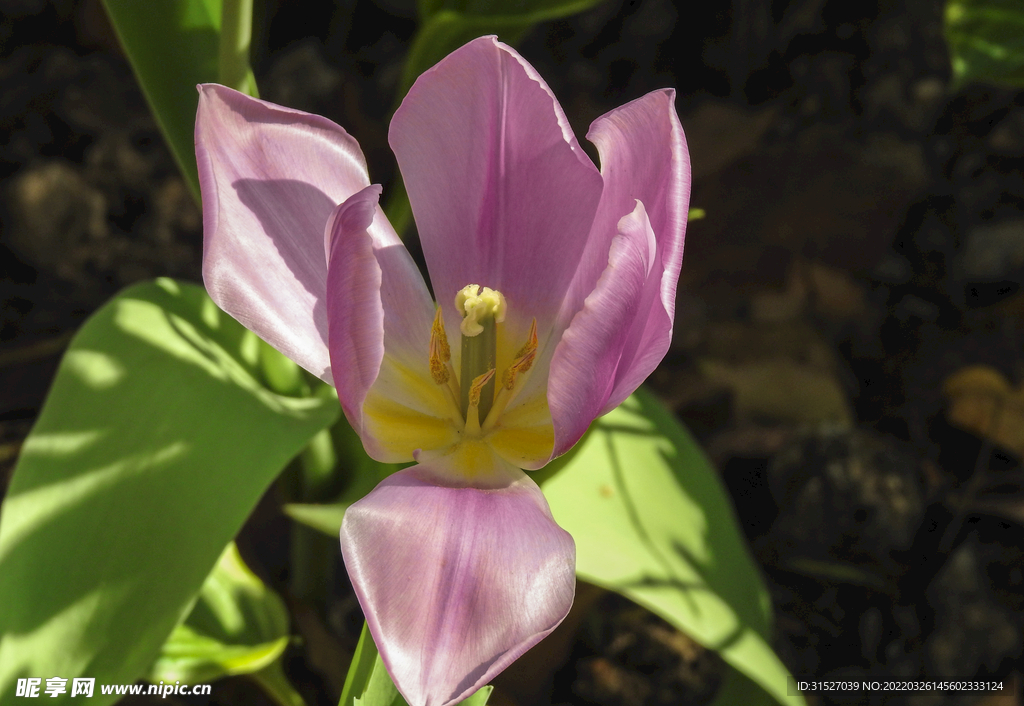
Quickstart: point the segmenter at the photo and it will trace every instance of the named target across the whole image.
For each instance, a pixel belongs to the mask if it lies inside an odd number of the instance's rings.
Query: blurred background
[[[581,138],[594,118],[653,89],[672,86],[694,164],[691,205],[707,215],[689,223],[672,351],[648,383],[693,431],[719,470],[773,598],[776,615],[775,649],[793,674],[830,678],[953,676],[1003,680],[1007,688],[993,694],[808,695],[808,703],[1020,705],[1024,646],[1024,471],[1024,390],[1021,385],[1024,308],[1024,92],[953,79],[943,28],[944,2],[933,0],[725,0],[715,3],[606,0],[581,15],[535,26],[517,47],[548,81]],[[0,0],[0,498],[69,337],[93,310],[129,283],[164,275],[200,282],[201,215],[163,142],[99,0]],[[357,138],[386,197],[396,171],[385,136],[404,57],[417,24],[413,0],[256,0],[252,62],[263,99],[328,116]],[[501,704],[687,705],[712,703],[725,668],[717,657],[626,599],[584,588],[576,615],[544,657],[526,663],[541,686],[518,687],[516,667],[505,674],[494,699]],[[362,623],[342,573],[326,614],[292,609],[302,641],[289,649],[288,674],[310,704],[333,704]],[[238,540],[247,561],[267,584],[287,594],[288,524],[269,493]],[[238,677],[187,703],[270,703],[257,688]]]

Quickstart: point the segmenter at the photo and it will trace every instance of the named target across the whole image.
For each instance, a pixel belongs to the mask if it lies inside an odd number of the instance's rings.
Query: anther
[[[479,407],[480,403],[481,395],[483,389],[486,384],[491,381],[495,373],[494,368],[478,376],[472,381],[469,393],[469,403],[470,407]]]
[[[485,388],[492,380],[496,370],[491,369],[473,379],[468,392],[468,401],[469,403],[466,415],[466,431],[468,435],[473,436],[479,434],[480,428],[480,406],[481,398]]]
[[[435,318],[432,327],[429,348],[429,359],[431,376],[437,385],[446,385],[451,378],[449,361],[451,357],[451,353],[444,327],[442,309],[438,307],[435,314]]]
[[[536,358],[538,343],[536,327],[536,319],[533,319],[526,343],[517,353],[511,365],[502,373],[502,384],[505,389],[510,391],[514,388],[519,375],[530,370]]]

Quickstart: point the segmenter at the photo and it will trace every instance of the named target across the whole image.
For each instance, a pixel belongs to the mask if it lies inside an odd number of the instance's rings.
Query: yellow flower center
[[[466,439],[480,438],[493,429],[515,390],[522,374],[530,369],[536,357],[538,345],[535,320],[533,320],[527,340],[498,378],[501,383],[496,393],[496,346],[498,326],[504,322],[507,306],[504,296],[496,290],[471,283],[459,291],[455,299],[456,308],[462,315],[460,330],[462,334],[460,375],[457,380],[451,361],[451,351],[445,330],[441,308],[437,308],[431,332],[429,358],[431,375],[435,383],[443,387],[447,399],[455,414],[452,418],[461,419]]]
[[[397,346],[385,350],[378,375],[363,404],[363,429],[373,441],[375,458],[401,463],[415,458],[420,462],[434,462],[454,475],[478,484],[499,486],[509,480],[508,468],[539,468],[547,462],[554,445],[554,431],[546,394],[546,381],[532,379],[540,366],[537,321],[514,315],[515,302],[507,303],[501,292],[473,284],[459,291],[454,302],[460,318],[460,341],[449,341],[441,308],[436,306],[427,349]],[[424,375],[422,362],[429,362]]]

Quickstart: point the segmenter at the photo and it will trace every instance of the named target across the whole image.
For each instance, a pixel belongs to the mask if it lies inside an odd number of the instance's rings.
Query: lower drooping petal
[[[411,706],[446,706],[469,696],[555,628],[564,619],[573,601],[575,582],[575,546],[570,535],[556,525],[539,487],[519,470],[508,465],[509,484],[497,490],[442,485],[451,476],[429,462],[395,473],[347,510],[341,530],[342,551],[349,574],[373,636],[391,676]]]

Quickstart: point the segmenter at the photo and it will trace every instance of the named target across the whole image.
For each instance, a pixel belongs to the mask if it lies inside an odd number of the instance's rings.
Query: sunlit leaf
[[[718,651],[730,666],[754,683],[781,704],[802,704],[802,697],[786,695],[786,669],[769,646],[771,639],[771,602],[738,528],[732,507],[715,472],[692,437],[651,394],[641,389],[621,406],[596,422],[582,442],[567,456],[538,473],[556,521],[573,535],[577,548],[577,575],[584,580],[620,593],[657,614],[706,647]]]
[[[948,0],[945,11],[945,35],[949,45],[955,82],[960,84],[976,81],[1024,87],[1024,7],[1019,0]]]
[[[281,659],[290,641],[287,610],[282,600],[251,572],[242,559],[235,544],[231,541],[202,586],[196,603],[183,623],[177,626],[163,646],[147,678],[152,683],[207,683],[230,675],[250,675],[280,704],[304,706],[302,698],[288,682],[281,667]]]
[[[172,630],[184,616],[226,546],[276,475],[317,433],[338,418],[338,404],[330,399],[285,397],[268,391],[259,381],[260,341],[215,306],[201,287],[164,280],[132,286],[95,313],[73,339],[38,420],[25,444],[0,513],[0,701],[13,696],[17,678],[38,676],[95,677],[98,683],[130,683],[146,674]],[[99,706],[117,699],[97,693],[92,700]]]
[[[287,610],[280,598],[269,589],[250,571],[241,558],[235,545],[231,541],[202,586],[198,599],[184,622],[176,627],[164,645],[148,676],[149,681],[197,683],[209,682],[225,676],[258,672],[280,657],[289,642]]]
[[[345,511],[350,503],[317,504],[289,503],[283,506],[283,511],[294,520],[299,523],[333,537],[339,534],[340,528]]]

